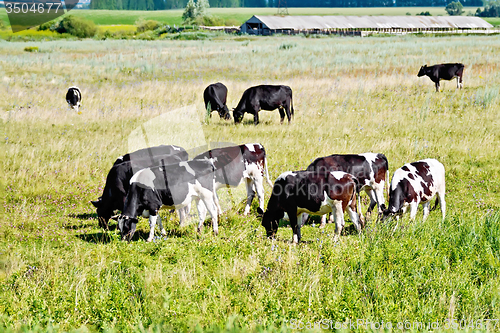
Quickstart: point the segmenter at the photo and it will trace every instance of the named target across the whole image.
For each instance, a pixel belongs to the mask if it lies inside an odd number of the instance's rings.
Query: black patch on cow
[[[415,167],[417,176],[418,176],[422,179],[425,184],[427,184],[426,187],[428,187],[433,186],[434,182],[430,169],[429,165],[425,162],[414,162],[410,164]]]
[[[409,172],[410,171],[408,167],[407,166],[403,166],[401,169],[404,171]]]
[[[377,156],[373,163],[372,167],[374,172],[374,179],[377,184],[381,183],[380,182],[385,180],[388,169],[389,171],[388,161],[385,155],[381,154],[377,154]]]
[[[409,175],[408,173],[408,177],[413,180],[415,180],[415,179],[414,175],[410,173]]]

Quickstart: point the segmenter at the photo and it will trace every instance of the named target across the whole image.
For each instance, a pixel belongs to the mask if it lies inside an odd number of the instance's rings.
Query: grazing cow
[[[165,145],[165,146],[147,148],[122,156],[117,159],[107,175],[106,182],[102,196],[95,201],[90,201],[97,209],[99,226],[104,229],[108,229],[108,221],[113,215],[115,210],[123,211],[124,202],[130,186],[130,180],[134,173],[144,168],[157,165],[162,161],[166,164],[170,164],[188,160],[188,154],[182,147]],[[148,150],[152,155],[143,154]]]
[[[198,199],[197,205],[199,217],[198,232],[201,232],[207,209],[211,215],[214,234],[218,234],[217,214],[218,204],[215,192],[214,165],[208,160],[193,160],[174,164],[145,168],[136,173],[130,181],[130,188],[126,198],[123,212],[118,219],[118,225],[123,240],[131,240],[136,228],[139,215],[149,217],[150,231],[147,241],[151,241],[154,236],[154,231],[157,219],[162,233],[166,233],[157,214],[159,209],[163,206],[170,209],[175,208],[182,212],[184,207],[189,206],[193,198]],[[181,213],[181,227],[183,218]]]
[[[323,215],[329,212],[333,213],[336,225],[335,238],[339,236],[344,225],[344,213],[346,208],[357,230],[361,231],[363,226],[356,209],[356,191],[357,181],[353,175],[339,171],[328,172],[304,171],[298,171],[292,172],[288,171],[280,175],[275,181],[272,195],[268,203],[267,209],[263,216],[262,225],[266,229],[267,237],[273,237],[277,231],[280,219],[284,217],[284,212],[288,214],[293,232],[293,243],[300,242],[301,236],[300,228],[302,223],[297,223],[297,217],[304,212],[319,215]]]
[[[233,115],[235,123],[241,122],[245,112],[254,115],[254,123],[256,126],[259,122],[258,112],[262,109],[271,111],[277,108],[279,109],[282,124],[286,113],[289,124],[294,113],[292,98],[292,91],[289,86],[279,85],[260,85],[258,86],[250,87],[244,92],[237,106],[233,111]]]
[[[204,91],[204,95],[205,109],[210,109],[210,117],[212,111],[217,111],[221,119],[230,120],[231,116],[228,108],[226,104],[227,96],[227,88],[223,83],[217,82],[218,83],[210,84]]]
[[[445,170],[443,165],[435,159],[426,159],[407,164],[395,171],[390,186],[390,191],[388,203],[389,207],[383,211],[384,219],[391,215],[397,215],[398,219],[410,206],[410,216],[411,220],[415,219],[417,213],[418,205],[423,203],[423,220],[425,221],[429,214],[430,210],[430,202],[437,192],[438,196],[433,209],[436,209],[438,202],[441,207],[442,217],[444,221],[446,208],[445,197]]]
[[[378,213],[382,213],[381,205],[384,204],[384,186],[388,179],[388,161],[385,155],[378,153],[365,153],[363,154],[332,155],[318,158],[311,163],[307,168],[308,171],[317,171],[321,172],[336,171],[342,171],[351,174],[357,178],[359,182],[358,194],[362,189],[366,192],[370,199],[370,204],[366,214],[368,216],[376,205],[378,205]]]
[[[244,211],[244,215],[248,215],[251,205],[256,192],[259,202],[259,206],[262,211],[264,208],[264,194],[263,181],[265,176],[270,186],[273,186],[269,178],[267,167],[266,154],[264,147],[258,143],[227,147],[213,149],[198,155],[193,159],[212,159],[215,167],[216,190],[226,187],[237,187],[245,180],[247,192],[247,203]]]
[[[460,63],[447,63],[445,64],[439,64],[431,66],[424,65],[420,69],[417,75],[419,77],[426,75],[435,83],[436,92],[439,92],[440,84],[439,80],[452,80],[453,78],[457,78],[457,88],[463,88],[462,80],[464,65]]]
[[[66,96],[66,100],[69,105],[71,109],[76,109],[77,112],[79,110],[78,109],[81,105],[82,96],[79,88],[75,86],[73,86],[68,89]]]

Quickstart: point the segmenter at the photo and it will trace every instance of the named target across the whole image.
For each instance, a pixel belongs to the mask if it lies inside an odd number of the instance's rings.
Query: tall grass
[[[210,42],[196,41],[63,41],[19,43],[0,42],[0,68],[1,152],[3,211],[0,229],[0,323],[14,331],[39,330],[146,331],[285,331],[293,329],[290,321],[315,322],[323,319],[341,323],[350,320],[439,322],[442,328],[446,320],[498,319],[500,193],[498,63],[493,60],[500,51],[500,38],[492,37],[390,38],[294,38],[222,39]],[[276,242],[267,239],[253,208],[252,215],[243,217],[243,193],[232,195],[236,206],[221,217],[219,238],[212,235],[209,227],[198,237],[192,225],[181,229],[176,216],[162,211],[168,238],[145,244],[147,221],[139,223],[137,241],[121,243],[115,230],[105,233],[98,229],[94,208],[89,203],[101,194],[105,177],[115,158],[130,149],[129,134],[153,119],[163,119],[166,138],[178,133],[207,142],[261,143],[266,147],[271,177],[277,177],[282,171],[303,169],[316,157],[336,153],[383,152],[388,157],[391,173],[406,162],[433,157],[444,163],[447,174],[447,217],[444,222],[434,211],[424,224],[420,213],[412,224],[405,217],[396,230],[394,221],[382,224],[371,221],[359,236],[349,222],[340,242],[334,244],[332,224],[323,230],[312,224],[303,227],[303,243],[293,247],[290,228],[280,228]],[[228,106],[234,108],[246,87],[263,83],[291,85],[296,116],[291,125],[280,126],[278,112],[261,111],[261,124],[256,127],[248,114],[241,126],[218,119],[216,112],[206,121],[202,95],[205,86],[221,80],[229,89]],[[465,63],[464,89],[456,91],[455,82],[444,82],[440,94],[429,79],[415,77],[420,65],[454,61]],[[79,113],[69,110],[63,96],[72,84],[82,88],[83,105]],[[195,114],[181,127],[171,126],[180,120],[169,121],[168,112],[193,104]],[[23,52],[26,45],[40,48],[38,53]],[[366,209],[368,201],[363,195],[362,206]],[[266,199],[272,190],[266,186]]]

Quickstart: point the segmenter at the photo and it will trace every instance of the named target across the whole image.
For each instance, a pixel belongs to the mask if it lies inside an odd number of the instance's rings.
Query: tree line
[[[306,7],[413,7],[417,6],[434,7],[445,7],[455,0],[309,0]],[[90,9],[107,9],[130,10],[152,10],[181,9],[186,7],[189,0],[91,0]],[[231,7],[273,7],[284,6],[285,3],[287,7],[304,7],[304,0],[208,0],[210,7],[222,7],[226,8]],[[476,6],[481,7],[483,4],[483,0],[459,0],[463,6]],[[498,5],[499,0],[495,0],[494,4]],[[497,8],[492,5],[487,8]],[[490,2],[484,4],[485,5],[490,4]]]

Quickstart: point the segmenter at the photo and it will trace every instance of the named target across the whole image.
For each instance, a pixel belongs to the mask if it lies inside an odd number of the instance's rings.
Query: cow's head
[[[108,222],[111,217],[113,212],[108,209],[106,209],[105,205],[102,199],[102,197],[100,197],[95,201],[91,201],[92,204],[97,208],[96,213],[97,211],[99,227],[104,228],[102,229],[108,230]]]
[[[266,236],[272,238],[270,237],[274,238],[277,232],[279,224],[279,220],[284,217],[284,212],[282,211],[272,211],[268,210],[264,213],[262,211],[259,206],[258,211],[258,213],[261,214],[263,213],[262,224],[262,225],[266,230]]]
[[[221,119],[230,120],[231,120],[231,117],[230,112],[227,106],[225,105],[221,108],[220,108],[217,110]]]
[[[237,109],[233,109],[233,115],[234,121],[236,124],[241,122],[243,118],[244,114],[244,111],[236,108]]]
[[[427,65],[424,65],[423,67],[422,65],[417,75],[419,77],[426,75],[427,71]]]
[[[382,213],[381,220],[384,221],[389,217],[398,216],[402,215],[402,210],[405,200],[405,196],[403,190],[399,184],[395,189],[391,190],[389,197],[388,208],[383,204],[381,207]]]
[[[134,234],[136,230],[136,226],[138,222],[138,218],[132,218],[124,215],[120,215],[118,219],[118,227],[120,231],[121,237],[123,241],[131,241]]]

